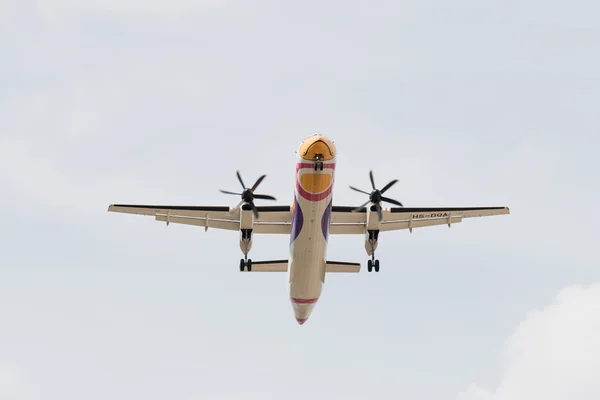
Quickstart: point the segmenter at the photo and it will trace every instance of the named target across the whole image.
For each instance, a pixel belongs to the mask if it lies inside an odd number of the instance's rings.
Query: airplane
[[[299,157],[296,164],[295,189],[292,205],[256,206],[254,200],[277,200],[272,196],[254,192],[267,175],[261,175],[251,187],[247,187],[238,170],[237,177],[243,189],[241,193],[221,190],[222,193],[241,196],[241,202],[234,207],[224,206],[188,206],[112,204],[107,211],[155,216],[155,220],[167,223],[185,224],[209,228],[238,231],[240,236],[240,248],[244,256],[238,264],[241,272],[287,272],[290,298],[296,321],[301,325],[306,322],[320,297],[327,273],[358,273],[361,269],[361,263],[327,260],[327,246],[330,235],[347,234],[364,235],[366,252],[369,257],[366,270],[380,272],[380,262],[375,256],[380,232],[408,229],[412,233],[412,229],[430,226],[460,223],[465,218],[510,214],[509,207],[405,207],[399,201],[383,196],[398,180],[393,180],[380,189],[376,187],[372,170],[369,174],[372,191],[366,191],[350,186],[352,190],[368,196],[368,200],[360,206],[337,206],[332,203],[335,170],[337,162],[335,143],[321,134],[315,134],[302,141],[297,151]],[[261,261],[254,261],[248,257],[253,241],[254,234],[282,234],[290,236],[289,259]],[[396,207],[384,208],[382,202],[392,204]]]

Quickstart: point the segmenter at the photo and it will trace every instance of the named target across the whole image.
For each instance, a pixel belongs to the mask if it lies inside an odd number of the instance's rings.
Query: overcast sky
[[[598,251],[600,56],[599,7],[592,1],[407,1],[403,2],[176,0],[0,0],[0,400],[211,399],[317,399],[595,400],[600,397],[600,267]],[[235,205],[239,199],[218,193],[218,189],[238,189],[235,172],[239,168],[248,183],[266,172],[261,191],[276,196],[281,204],[289,204],[293,196],[295,151],[303,138],[317,131],[333,139],[339,149],[334,204],[356,206],[366,200],[347,185],[369,188],[368,171],[373,168],[379,187],[396,177],[400,182],[388,193],[408,206],[510,206],[512,215],[468,220],[458,224],[382,234],[377,254],[382,272],[327,276],[324,292],[308,323],[297,325],[288,296],[285,274],[240,274],[238,233],[161,224],[149,217],[106,213],[109,203],[162,203],[184,205]],[[362,236],[332,237],[329,259],[367,263]],[[256,236],[250,256],[255,260],[288,258],[288,237]]]

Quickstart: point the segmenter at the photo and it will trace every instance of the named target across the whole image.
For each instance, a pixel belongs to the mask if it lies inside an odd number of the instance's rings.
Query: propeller
[[[224,190],[219,191],[225,194],[236,195],[241,196],[242,200],[234,209],[235,210],[239,209],[244,203],[249,204],[254,214],[255,218],[258,218],[259,215],[258,210],[254,203],[254,199],[273,200],[277,200],[273,196],[261,194],[254,194],[254,190],[259,186],[266,176],[267,175],[263,175],[257,179],[257,180],[251,188],[247,188],[239,172],[240,171],[236,171],[237,177],[243,189],[244,189],[242,193],[237,193]]]
[[[372,171],[370,171],[369,174],[372,187],[373,190],[370,193],[354,187],[350,186],[352,190],[365,194],[369,196],[369,200],[353,210],[357,211],[364,207],[369,203],[373,203],[376,207],[377,212],[380,222],[382,219],[382,210],[381,203],[382,201],[403,207],[402,203],[396,200],[383,196],[384,193],[395,184],[399,180],[395,179],[393,180],[383,187],[381,190],[377,189],[374,180]]]

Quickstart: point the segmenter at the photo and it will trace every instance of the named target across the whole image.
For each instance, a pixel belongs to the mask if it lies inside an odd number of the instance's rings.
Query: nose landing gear
[[[322,171],[323,169],[323,163],[322,159],[324,158],[323,154],[317,153],[316,155],[315,153],[314,160],[315,160],[314,169],[315,171],[320,170]]]

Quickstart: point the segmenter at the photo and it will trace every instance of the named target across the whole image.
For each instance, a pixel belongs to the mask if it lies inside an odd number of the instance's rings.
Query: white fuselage
[[[335,158],[323,162],[323,169],[314,170],[315,163],[300,158],[296,168],[296,185],[294,203],[292,207],[292,230],[290,240],[290,257],[288,270],[290,296],[296,319],[301,325],[307,320],[313,308],[320,297],[326,274],[326,258],[332,202],[332,192],[334,180]]]

